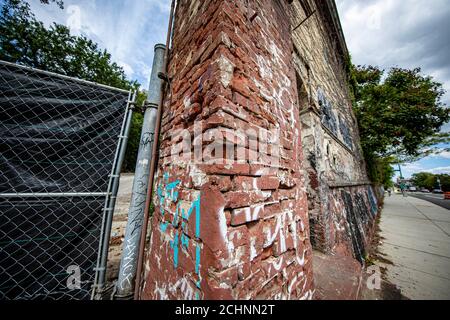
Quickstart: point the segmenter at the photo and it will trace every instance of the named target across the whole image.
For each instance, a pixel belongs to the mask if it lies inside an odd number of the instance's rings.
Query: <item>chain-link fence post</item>
[[[121,132],[119,136],[119,144],[117,148],[112,170],[110,176],[110,180],[108,188],[110,196],[108,196],[105,202],[103,219],[97,264],[95,271],[96,272],[92,294],[92,299],[101,299],[105,289],[107,261],[109,249],[109,245],[111,233],[113,218],[119,186],[121,170],[125,156],[132,121],[133,113],[135,107],[136,95],[135,91],[131,100],[131,90],[130,92],[127,107],[126,116],[122,125]]]

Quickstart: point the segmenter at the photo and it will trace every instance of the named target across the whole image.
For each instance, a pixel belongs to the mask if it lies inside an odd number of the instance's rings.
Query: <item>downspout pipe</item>
[[[163,80],[159,78],[158,74],[164,71],[164,66],[166,47],[162,44],[156,44],[155,50],[147,101],[145,105],[145,110],[136,166],[132,190],[132,196],[128,216],[128,222],[126,228],[118,279],[117,281],[115,298],[120,299],[130,299],[133,297],[137,267],[138,254],[139,254],[141,234],[145,234],[147,230],[143,230],[144,214],[147,210],[146,203],[149,184],[150,164],[154,162],[154,152],[155,142],[158,135],[158,111],[161,105]]]
[[[140,236],[139,253],[137,267],[136,282],[134,294],[134,300],[139,300],[140,296],[140,289],[145,249],[147,230],[149,223],[149,211],[153,193],[154,182],[154,178],[159,156],[158,149],[158,145],[161,126],[161,122],[163,111],[163,102],[164,96],[161,94],[158,107],[156,124],[155,135],[156,138],[153,147],[152,155],[153,155],[150,167],[150,172],[148,186],[149,186],[146,199],[144,216],[142,228],[142,232]],[[172,31],[174,19],[175,5],[176,0],[172,0],[169,19],[169,23],[166,41],[166,47],[164,59],[164,66],[161,74],[162,78],[168,79],[167,75],[169,59],[169,52],[172,36]]]

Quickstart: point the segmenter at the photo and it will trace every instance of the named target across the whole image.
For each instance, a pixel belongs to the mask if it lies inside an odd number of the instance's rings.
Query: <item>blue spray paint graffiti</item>
[[[353,150],[353,141],[350,129],[346,121],[343,117],[339,117],[339,125],[341,134],[344,142],[349,148]]]
[[[173,259],[174,269],[178,268],[179,256],[179,246],[187,250],[189,248],[190,240],[188,236],[187,222],[195,211],[195,238],[200,239],[200,227],[201,217],[200,206],[201,202],[200,197],[196,200],[192,202],[187,212],[182,208],[178,198],[179,198],[179,193],[177,189],[182,182],[179,180],[169,183],[169,176],[166,172],[163,177],[163,186],[158,186],[157,190],[162,218],[164,219],[166,200],[172,203],[176,203],[176,209],[171,222],[164,221],[160,223],[160,229],[162,233],[166,233],[170,223],[176,230],[179,226],[179,220],[181,215],[181,231],[177,229],[175,232],[174,239],[170,241],[170,246],[173,251]],[[201,283],[200,271],[201,249],[199,244],[195,243],[196,247],[195,254],[195,272],[198,276],[199,280],[197,281],[196,285],[199,290],[201,289],[200,283]],[[200,295],[196,291],[196,299],[199,299]]]
[[[338,132],[337,121],[336,117],[333,112],[333,107],[331,103],[329,102],[325,96],[324,92],[319,87],[318,94],[318,103],[319,103],[322,115],[321,120],[322,120],[322,124],[330,130],[337,137]]]
[[[319,88],[317,93],[318,97],[318,101],[322,114],[321,118],[322,124],[326,127],[333,133],[336,138],[338,137],[338,132],[341,132],[342,140],[349,148],[353,150],[353,140],[351,131],[349,126],[347,122],[343,117],[339,116],[339,121],[333,111],[333,106],[331,102],[326,98],[325,94],[321,88]],[[338,121],[340,126],[338,128]]]
[[[372,211],[372,215],[374,215],[375,216],[378,211],[377,200],[373,192],[372,187],[369,186],[368,189],[368,196],[371,206]]]

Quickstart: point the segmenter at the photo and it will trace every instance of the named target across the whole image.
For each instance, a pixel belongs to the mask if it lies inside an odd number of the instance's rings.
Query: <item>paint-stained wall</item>
[[[295,70],[292,57],[291,29],[287,1],[260,0],[256,1],[181,0],[177,9],[169,75],[171,80],[170,93],[165,102],[161,150],[156,192],[154,196],[155,212],[151,221],[152,233],[146,263],[146,275],[141,297],[145,299],[310,299],[313,293],[313,282],[306,188],[302,169],[304,165],[301,138],[301,128]],[[221,148],[213,146],[217,136],[223,137],[226,146],[232,145],[236,153],[217,158]],[[258,137],[258,147],[252,144],[254,134]],[[173,156],[187,153],[193,151],[189,156]],[[217,164],[212,160],[228,160]]]
[[[368,180],[359,140],[357,122],[353,112],[348,86],[347,75],[348,54],[344,39],[340,36],[338,16],[332,0],[302,0],[292,2],[289,12],[293,26],[292,37],[294,45],[293,59],[296,70],[301,118],[303,151],[306,160],[304,164],[307,179],[312,244],[315,249],[332,254],[340,253],[352,256],[361,261],[370,238],[374,220],[372,206],[367,199],[373,199],[373,189]]]

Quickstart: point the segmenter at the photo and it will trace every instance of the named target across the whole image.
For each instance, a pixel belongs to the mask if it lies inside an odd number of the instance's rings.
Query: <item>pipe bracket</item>
[[[144,112],[147,108],[151,108],[157,110],[158,108],[158,104],[154,103],[146,102],[143,105],[142,109],[143,109]]]

